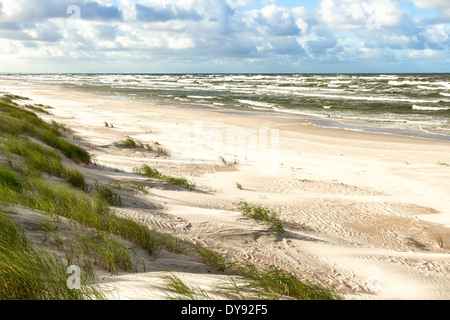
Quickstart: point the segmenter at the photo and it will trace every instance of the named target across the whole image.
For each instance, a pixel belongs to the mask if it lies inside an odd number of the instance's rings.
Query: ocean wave
[[[445,90],[449,88],[444,86],[437,87],[433,87],[420,85],[416,87],[420,89],[431,90]]]
[[[412,108],[414,110],[432,111],[441,111],[450,110],[450,107],[441,107],[423,106],[413,105]]]
[[[402,81],[389,81],[388,84],[394,86],[401,86],[408,85],[412,86],[417,85],[428,85],[432,84],[432,82],[426,81],[418,81],[404,80]]]
[[[187,96],[188,98],[197,99],[214,99],[217,97],[211,96],[198,96],[191,95]]]
[[[243,104],[247,104],[256,107],[260,107],[272,109],[275,107],[273,104],[261,102],[254,101],[248,100],[239,100],[237,101]]]
[[[318,94],[311,94],[295,92],[293,93],[296,95],[308,97],[327,98],[337,99],[350,100],[374,101],[381,101],[400,102],[423,103],[438,103],[442,100],[427,100],[420,99],[398,98],[394,98],[383,96],[373,97],[375,96],[361,96],[351,95],[353,96],[345,95],[340,95]]]

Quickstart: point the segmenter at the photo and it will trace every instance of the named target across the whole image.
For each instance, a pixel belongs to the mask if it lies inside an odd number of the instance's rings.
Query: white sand
[[[88,174],[104,181],[117,180],[142,183],[150,187],[149,194],[125,200],[132,205],[116,210],[119,215],[135,218],[155,229],[208,247],[233,258],[262,265],[276,265],[311,280],[327,285],[348,299],[450,299],[450,258],[448,247],[450,240],[450,167],[438,163],[450,163],[450,142],[320,128],[296,119],[248,116],[160,107],[139,102],[104,98],[89,94],[37,85],[0,82],[0,90],[29,97],[36,103],[52,106],[51,115],[39,115],[46,119],[66,123],[82,139],[80,143],[94,156],[98,169],[85,169]],[[234,161],[234,155],[193,132],[199,120],[204,132],[225,134],[227,129],[278,129],[280,134],[278,154],[279,167],[273,172],[257,164],[248,164],[237,156],[239,164],[226,166],[217,158],[220,154],[230,161]],[[114,298],[133,299],[162,299],[160,273],[164,270],[163,263],[148,272],[114,277],[117,290]],[[120,148],[113,144],[127,135],[148,144],[156,140],[173,154],[180,152],[180,141],[204,151],[211,163],[183,163],[169,156],[158,156],[154,153]],[[278,234],[232,210],[242,199],[276,210],[283,221],[297,225],[296,229],[288,227],[285,234]],[[134,174],[132,168],[146,163],[169,175],[185,177],[196,183],[198,188],[192,192]],[[190,282],[203,287],[211,286],[219,277],[198,271],[198,265],[160,257],[168,265],[182,265],[184,275]],[[439,248],[435,239],[439,235],[444,240],[444,248]],[[114,128],[105,128],[104,121],[113,124]],[[243,190],[237,188],[235,183],[241,183]],[[212,149],[200,148],[205,143]],[[223,149],[215,155],[212,150]]]

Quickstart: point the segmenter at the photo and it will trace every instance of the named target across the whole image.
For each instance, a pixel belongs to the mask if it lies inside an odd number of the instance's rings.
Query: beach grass
[[[90,193],[85,177],[76,167],[64,165],[58,151],[61,151],[76,163],[90,163],[90,156],[85,150],[67,141],[57,125],[50,126],[29,111],[1,102],[0,107],[0,156],[5,157],[0,166],[0,204],[4,207],[20,206],[46,214],[57,219],[64,217],[84,228],[83,236],[76,240],[70,248],[64,247],[64,241],[56,228],[46,227],[58,248],[66,250],[66,262],[76,261],[85,266],[87,274],[92,274],[91,265],[93,263],[115,274],[120,270],[131,271],[135,269],[128,250],[122,239],[128,240],[143,248],[151,254],[158,253],[163,244],[162,238],[147,227],[132,220],[117,217],[109,206],[109,202],[115,205],[121,205],[120,197],[108,188],[102,186]],[[7,219],[2,215],[0,246],[1,261],[0,284],[0,299],[21,299],[34,298],[57,299],[86,298],[85,294],[94,293],[94,298],[101,297],[95,292],[77,291],[67,292],[65,263],[51,254],[28,243],[24,235],[19,233],[20,228],[3,221]],[[22,287],[27,281],[35,282],[31,288]],[[49,180],[50,175],[61,179],[57,181]],[[81,260],[73,257],[90,257]],[[17,265],[21,265],[22,269],[13,268]],[[45,294],[38,286],[45,288]],[[19,246],[13,250],[15,242]]]
[[[23,107],[28,109],[34,111],[42,113],[47,114],[47,115],[51,113],[50,112],[43,108],[43,107],[35,105],[29,104],[25,104],[27,105],[23,105]]]
[[[119,142],[119,145],[125,148],[138,148],[138,147],[142,148],[144,145],[139,141],[131,138],[131,137],[128,136],[124,138],[124,139]]]
[[[123,207],[122,198],[110,188],[108,186],[99,184],[97,180],[94,183],[94,189],[97,194],[110,205],[112,206],[119,207]]]
[[[227,269],[231,268],[236,264],[231,261],[223,256],[214,251],[199,246],[195,246],[194,248],[195,252],[199,255],[202,261],[206,264],[213,266],[218,269],[218,270],[223,272]]]
[[[166,288],[170,290],[168,297],[171,300],[213,300],[205,291],[200,288],[196,288],[189,285],[184,281],[179,276],[172,273],[169,273],[163,277],[164,283]]]
[[[5,167],[1,165],[0,166],[0,185],[2,185],[12,190],[13,191],[20,191],[22,188],[22,183],[21,181],[15,173],[9,170]]]
[[[188,249],[194,251],[200,258],[203,263],[213,266],[221,272],[229,271],[242,278],[239,284],[230,276],[226,284],[215,289],[215,293],[226,298],[249,300],[259,299],[266,300],[294,299],[301,300],[342,300],[343,298],[329,289],[321,286],[302,281],[298,276],[293,273],[288,272],[276,266],[271,266],[267,268],[262,268],[247,262],[233,261],[214,251],[195,245],[190,245]],[[169,277],[165,277],[167,287],[169,288],[176,299],[210,298],[205,292],[184,284],[180,278],[170,274]]]
[[[284,297],[290,297],[299,300],[338,300],[343,299],[338,295],[337,295],[330,290],[316,285],[306,283],[300,280],[297,275],[286,271],[278,267],[272,266],[266,270],[262,270],[251,264],[244,265],[242,271],[245,275],[245,279],[249,281],[249,287],[258,289],[260,297],[264,299],[281,299]]]
[[[144,166],[134,168],[134,172],[141,174],[149,178],[155,179],[158,180],[165,181],[174,185],[177,185],[187,189],[190,191],[194,190],[196,188],[196,184],[188,181],[186,178],[180,177],[173,177],[161,174],[157,169],[147,166],[149,165],[142,165]]]
[[[278,215],[275,211],[265,208],[260,205],[250,204],[244,201],[240,201],[237,207],[238,211],[239,210],[245,215],[249,216],[254,219],[260,221],[269,226],[269,228],[281,233],[285,231],[282,223]]]
[[[82,148],[69,142],[69,141],[62,137],[62,132],[56,128],[46,123],[35,114],[30,111],[2,102],[0,102],[0,132],[3,134],[9,134],[17,137],[23,135],[35,138],[41,141],[51,147],[62,152],[67,157],[78,163],[90,164],[91,158],[88,152]]]
[[[44,250],[38,248],[31,243],[26,237],[23,231],[19,225],[11,220],[6,213],[0,213],[0,300],[80,300],[93,299],[98,300],[104,298],[102,293],[91,284],[80,278],[81,287],[77,290],[71,290],[67,284],[67,266],[61,258]]]

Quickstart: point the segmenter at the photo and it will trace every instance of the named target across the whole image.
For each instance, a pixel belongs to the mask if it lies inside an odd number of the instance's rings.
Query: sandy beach
[[[138,182],[148,187],[148,193],[132,196],[123,192],[124,207],[115,209],[117,215],[135,219],[146,224],[151,228],[206,247],[237,260],[251,262],[261,266],[275,265],[309,280],[329,287],[346,299],[422,299],[431,300],[450,299],[450,142],[320,127],[311,124],[300,117],[277,117],[264,114],[242,114],[159,106],[137,101],[108,98],[72,90],[32,84],[0,81],[0,91],[29,97],[32,102],[51,106],[50,115],[38,114],[46,121],[54,120],[68,125],[80,139],[77,143],[87,149],[93,157],[95,165],[81,167],[86,176],[105,183],[118,182]],[[114,283],[111,299],[161,299],[165,297],[160,275],[167,271],[175,272],[206,290],[222,279],[220,275],[211,274],[195,260],[163,252],[151,261],[148,272],[110,276],[103,286],[107,287]],[[234,209],[240,201],[258,204],[276,211],[286,228],[286,233],[275,233],[262,224],[243,215]],[[255,133],[259,143],[255,159],[247,159],[226,143],[227,133],[239,132]],[[191,191],[147,178],[133,172],[134,168],[145,164],[156,168],[163,174],[184,177],[198,186]],[[141,149],[122,149],[117,143],[128,136],[145,144],[156,142],[168,151],[166,155]]]

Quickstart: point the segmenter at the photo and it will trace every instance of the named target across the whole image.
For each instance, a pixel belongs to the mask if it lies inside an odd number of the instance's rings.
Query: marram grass
[[[134,168],[134,172],[141,174],[149,178],[165,181],[174,185],[177,185],[187,189],[190,191],[194,190],[196,188],[196,184],[188,181],[186,178],[180,177],[173,177],[161,174],[157,169],[147,166],[149,165],[143,165],[143,166],[136,168]]]
[[[81,285],[79,290],[71,290],[67,285],[67,267],[60,257],[43,250],[36,247],[27,239],[19,225],[15,223],[4,213],[0,213],[0,300],[70,300],[103,299],[103,294],[90,284],[82,280]]]

